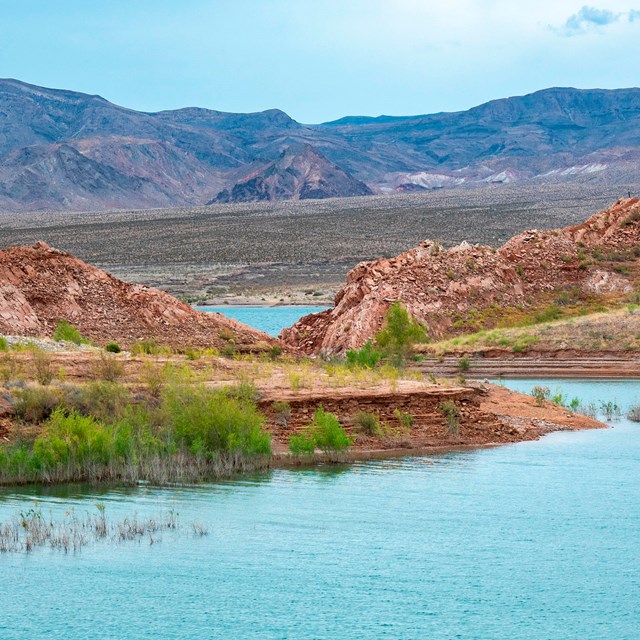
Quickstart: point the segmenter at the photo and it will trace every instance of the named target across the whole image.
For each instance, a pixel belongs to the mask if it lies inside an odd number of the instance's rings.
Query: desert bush
[[[55,376],[52,366],[52,358],[51,354],[41,349],[32,349],[32,361],[34,372],[34,376],[38,383],[45,386],[51,383]]]
[[[537,406],[543,406],[545,401],[549,399],[550,395],[550,390],[548,386],[535,385],[531,391],[531,395],[535,398]]]
[[[78,329],[65,320],[61,320],[57,322],[52,338],[56,341],[61,341],[70,342],[79,345],[88,343],[88,340],[82,335]]]
[[[276,421],[280,426],[284,428],[288,428],[292,413],[290,404],[285,401],[276,401],[271,405],[276,415]]]
[[[60,398],[56,390],[42,386],[29,386],[22,389],[18,389],[13,392],[15,397],[15,410],[17,417],[27,422],[35,423],[39,423],[48,418],[59,403]]]
[[[166,367],[163,367],[156,363],[150,362],[144,362],[140,376],[141,380],[152,397],[156,398],[160,397],[161,392],[167,381],[168,372]]]
[[[427,342],[428,338],[425,328],[416,319],[411,317],[408,312],[400,303],[396,302],[390,307],[385,315],[383,327],[375,336],[375,341],[383,353],[399,364],[403,364],[413,351],[416,344]]]
[[[10,353],[3,353],[0,357],[0,380],[4,386],[6,385],[11,381],[16,379],[19,375],[21,370],[20,363],[14,355]]]
[[[258,401],[260,397],[260,392],[253,382],[245,377],[242,377],[236,385],[227,387],[223,390],[229,398],[234,398],[241,402],[254,403]]]
[[[353,349],[346,351],[346,358],[347,364],[351,367],[362,367],[372,369],[375,367],[382,358],[383,354],[380,350],[376,349],[372,341],[368,340],[360,350]]]
[[[109,342],[105,347],[105,351],[116,354],[121,352],[122,350],[120,346],[117,343],[113,342]]]
[[[220,330],[218,336],[223,340],[227,342],[233,342],[235,338],[235,336],[232,330],[228,328],[225,327]]]
[[[121,379],[124,373],[124,363],[113,355],[108,355],[104,352],[100,352],[99,357],[93,364],[93,375],[95,379],[111,382],[116,382]]]
[[[460,423],[459,425],[460,410],[456,403],[451,400],[446,400],[439,404],[438,408],[440,412],[445,418],[447,426],[447,430],[450,435],[458,435]]]
[[[354,425],[362,432],[368,435],[374,436],[378,436],[382,434],[382,430],[379,416],[374,413],[361,411],[356,414],[354,418]]]
[[[1,352],[5,352],[9,351],[10,346],[8,341],[6,337],[2,336],[0,336],[0,350]]]
[[[470,366],[470,359],[467,357],[461,357],[458,361],[458,367],[459,371],[463,372],[467,372],[469,370]]]
[[[171,347],[159,345],[155,340],[149,339],[140,340],[131,345],[130,350],[133,355],[143,355],[164,356],[168,356],[172,355],[172,351]]]
[[[84,386],[67,389],[63,400],[65,405],[68,409],[77,411],[84,415],[89,415],[105,422],[113,422],[123,417],[130,402],[130,397],[127,388],[112,381],[101,380],[92,382]]]

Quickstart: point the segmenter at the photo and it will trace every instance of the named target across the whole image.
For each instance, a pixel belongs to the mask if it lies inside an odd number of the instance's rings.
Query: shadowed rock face
[[[360,263],[347,275],[347,283],[336,295],[335,308],[307,316],[281,334],[283,341],[308,353],[334,353],[361,346],[380,330],[386,311],[393,302],[401,301],[413,316],[425,324],[432,338],[441,337],[452,330],[455,320],[492,307],[497,309],[517,305],[528,306],[541,294],[572,287],[594,294],[625,294],[634,290],[630,278],[617,272],[611,265],[584,259],[594,249],[602,253],[626,252],[637,265],[640,246],[640,199],[626,199],[593,216],[581,225],[550,231],[528,231],[514,237],[497,250],[484,246],[472,246],[465,243],[445,251],[438,244],[429,241],[395,258]]]
[[[372,191],[406,191],[515,182],[543,183],[572,181],[623,184],[636,181],[640,152],[640,89],[604,90],[549,89],[525,96],[493,101],[464,112],[404,117],[351,117],[317,126],[301,125],[278,109],[250,114],[231,114],[196,107],[148,114],[120,107],[100,97],[34,86],[13,80],[0,80],[0,208],[11,211],[57,209],[80,210],[159,207],[205,204],[214,200],[235,201],[289,198],[319,198],[368,194]]]
[[[224,347],[230,338],[238,349],[264,348],[275,342],[269,336],[221,315],[201,312],[163,292],[144,286],[125,283],[104,272],[41,242],[31,247],[16,247],[0,252],[0,333],[50,338],[58,321],[67,320],[77,327],[83,335],[100,343],[116,340],[124,346],[140,339],[153,339],[162,344],[178,346],[203,346]]]
[[[372,191],[367,186],[327,160],[324,156],[316,151],[309,144],[285,150],[278,159],[269,163],[241,179],[231,188],[224,190],[216,197],[215,202],[251,202],[269,200],[296,200],[371,195]]]

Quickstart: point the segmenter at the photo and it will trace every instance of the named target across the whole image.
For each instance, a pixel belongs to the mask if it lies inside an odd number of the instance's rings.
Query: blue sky
[[[640,85],[640,2],[574,2],[570,0],[536,0],[535,6],[513,0],[234,0],[109,0],[0,0],[0,75],[52,87],[96,93],[118,104],[146,111],[194,106],[230,111],[257,111],[277,106],[304,123],[327,121],[346,115],[414,114],[465,109],[491,99],[526,93],[551,86],[615,88]]]

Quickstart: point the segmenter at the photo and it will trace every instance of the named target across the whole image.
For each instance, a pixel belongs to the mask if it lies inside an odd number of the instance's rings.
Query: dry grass
[[[429,350],[438,355],[451,352],[470,351],[479,351],[498,348],[510,350],[514,352],[525,352],[530,349],[549,351],[571,349],[586,351],[631,351],[640,350],[640,307],[630,305],[622,309],[559,320],[525,327],[487,330],[461,336],[429,345]]]

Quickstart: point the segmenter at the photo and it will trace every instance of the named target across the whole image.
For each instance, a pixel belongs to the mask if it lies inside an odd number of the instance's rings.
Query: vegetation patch
[[[72,325],[66,320],[60,320],[56,325],[52,338],[56,341],[63,341],[73,343],[77,345],[86,344],[89,342],[80,332],[77,328]]]
[[[315,412],[313,422],[309,425],[299,434],[292,435],[289,440],[289,447],[292,453],[312,453],[317,448],[326,453],[337,453],[348,449],[352,444],[352,440],[347,434],[335,415],[319,407]]]

